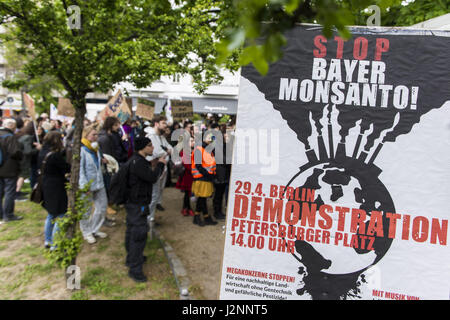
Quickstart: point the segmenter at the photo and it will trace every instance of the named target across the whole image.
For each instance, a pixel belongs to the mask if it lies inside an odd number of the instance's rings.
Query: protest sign
[[[60,97],[59,96],[57,109],[58,115],[74,118],[75,116],[75,110],[70,100],[71,99]]]
[[[180,122],[184,120],[185,119],[191,119],[193,116],[193,106],[192,101],[188,100],[171,100],[171,107],[172,117],[174,121]]]
[[[145,119],[152,120],[154,115],[155,107],[155,102],[150,100],[139,98],[138,99],[137,108],[135,114],[140,117]]]
[[[263,77],[251,65],[242,68],[233,163],[227,212],[226,233],[220,291],[220,299],[394,299],[398,300],[449,299],[450,266],[448,223],[448,201],[450,197],[450,140],[448,134],[450,126],[450,74],[447,67],[450,56],[450,32],[433,33],[424,31],[381,28],[349,28],[354,37],[346,41],[336,35],[327,40],[318,26],[298,26],[287,33],[283,58],[271,65],[267,74]]]
[[[56,106],[52,103],[51,105],[50,103],[50,119],[53,120],[67,121],[71,122],[75,119],[72,117],[61,115],[58,114],[58,110]]]
[[[27,93],[23,93],[23,95],[24,103],[29,115],[32,118],[33,122],[36,118],[35,107],[35,103],[33,99]]]
[[[100,120],[105,120],[107,117],[112,116],[117,117],[120,121],[122,123],[126,122],[132,115],[131,108],[128,104],[126,98],[119,89],[116,94],[110,99],[106,106],[104,110],[100,112],[99,116]]]

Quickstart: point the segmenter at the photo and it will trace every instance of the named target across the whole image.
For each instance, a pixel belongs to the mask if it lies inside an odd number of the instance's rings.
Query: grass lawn
[[[112,228],[102,228],[109,236],[105,239],[98,239],[96,244],[90,245],[85,242],[77,259],[77,264],[81,271],[81,290],[72,291],[67,289],[64,270],[50,263],[44,256],[44,224],[47,214],[45,210],[39,205],[26,201],[16,203],[15,213],[25,219],[0,225],[0,300],[29,299],[73,299],[77,300],[96,299],[118,300],[129,299],[139,300],[162,299],[174,300],[179,299],[179,292],[168,262],[158,240],[149,240],[144,253],[148,257],[143,271],[150,280],[146,283],[136,283],[127,276],[128,269],[124,266],[125,258],[124,240],[125,226],[125,213],[122,209],[115,215],[117,225]]]

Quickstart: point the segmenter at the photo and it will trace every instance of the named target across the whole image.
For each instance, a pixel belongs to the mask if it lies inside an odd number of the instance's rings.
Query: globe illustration
[[[307,292],[315,298],[339,299],[346,295],[349,290],[354,289],[358,278],[365,270],[382,259],[392,243],[392,239],[387,237],[388,233],[389,222],[385,215],[389,212],[395,213],[395,208],[389,192],[378,178],[381,170],[374,165],[369,165],[354,158],[346,158],[339,161],[331,160],[307,164],[301,167],[299,172],[291,178],[287,185],[294,188],[303,188],[314,189],[314,201],[318,208],[324,204],[332,206],[334,211],[329,214],[333,220],[332,228],[328,230],[331,235],[329,244],[325,243],[308,242],[304,240],[296,240],[296,250],[301,264],[300,273],[308,274],[304,279],[305,287],[297,292],[301,294]],[[373,250],[368,250],[360,244],[362,240],[358,237],[358,247],[348,246],[351,237],[354,232],[350,232],[351,214],[352,207],[366,211],[365,230],[367,230],[372,210],[382,212],[383,237],[374,236]],[[340,207],[350,208],[350,212],[345,215],[344,231],[337,231],[339,213],[333,208]],[[335,232],[347,233],[347,247],[342,240],[335,242]],[[360,233],[358,227],[356,234]],[[360,235],[366,235],[362,231]]]

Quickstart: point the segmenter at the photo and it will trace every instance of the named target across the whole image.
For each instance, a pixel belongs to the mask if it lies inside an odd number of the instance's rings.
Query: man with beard
[[[151,139],[154,147],[154,158],[158,158],[164,156],[167,164],[173,149],[164,136],[167,125],[167,117],[160,115],[156,115],[153,120],[154,127],[149,127],[145,130],[147,138]],[[162,174],[158,180],[153,186],[153,192],[152,201],[150,205],[150,211],[149,222],[153,222],[156,209],[163,211],[164,209],[161,204],[163,191],[166,184],[167,174],[168,168],[165,164],[164,170]]]

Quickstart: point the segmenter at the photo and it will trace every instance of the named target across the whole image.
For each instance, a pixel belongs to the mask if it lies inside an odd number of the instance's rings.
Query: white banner
[[[448,299],[450,291],[450,258],[448,229],[450,190],[450,73],[442,66],[450,60],[450,43],[447,37],[418,35],[411,31],[378,30],[375,34],[364,28],[352,29],[353,38],[345,42],[337,36],[327,40],[318,28],[299,27],[287,34],[288,43],[282,59],[271,66],[267,75],[263,77],[251,67],[243,67],[240,87],[234,155],[227,210],[226,233],[219,299],[371,299],[394,300]]]

